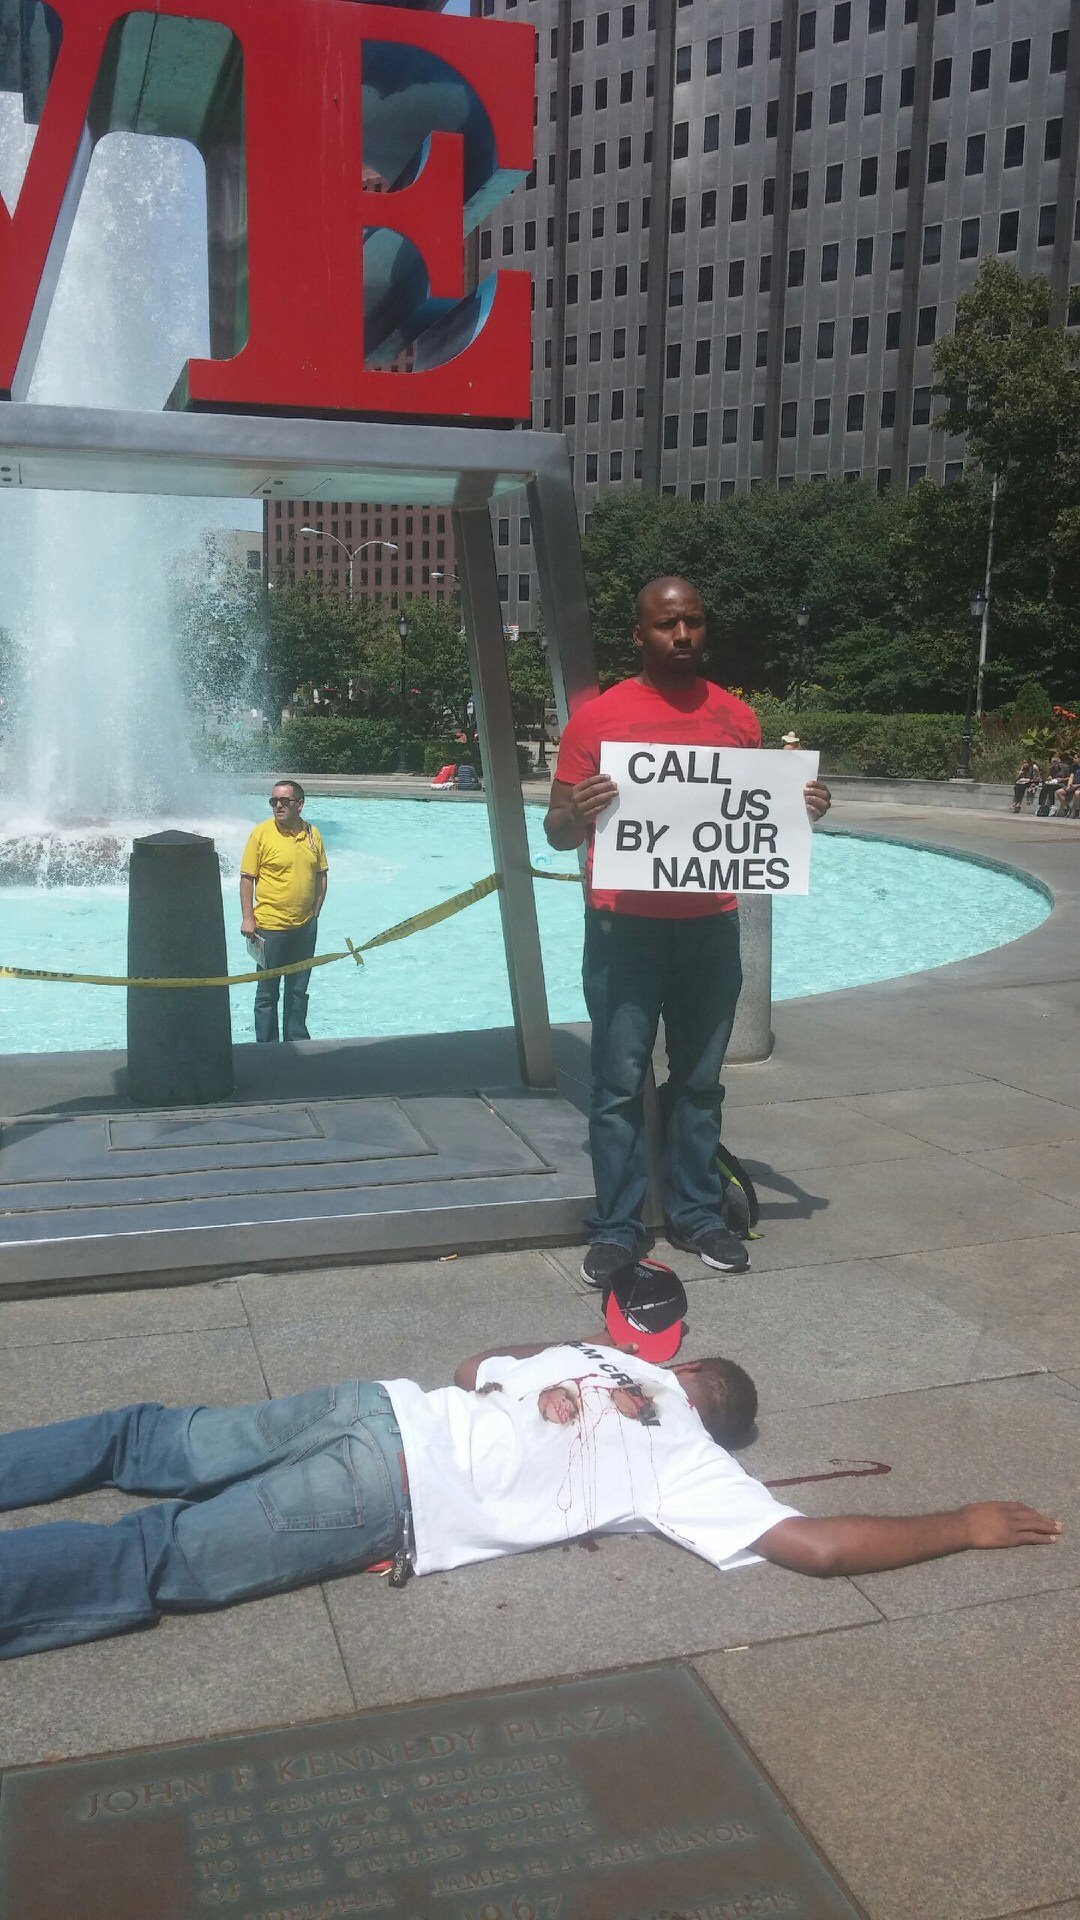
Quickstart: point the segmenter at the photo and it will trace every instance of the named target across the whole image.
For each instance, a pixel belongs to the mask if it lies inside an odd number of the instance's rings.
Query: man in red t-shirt
[[[551,846],[566,851],[588,841],[583,981],[592,1027],[592,1088],[590,1140],[596,1195],[582,1277],[600,1288],[637,1255],[644,1237],[642,1213],[647,1181],[642,1095],[662,1014],[670,1075],[660,1094],[666,1130],[662,1197],[668,1238],[720,1272],[739,1272],[747,1266],[746,1248],[722,1223],[723,1191],[717,1160],[723,1092],[719,1079],[741,985],[737,904],[734,895],[603,891],[592,886],[593,830],[597,817],[615,796],[616,784],[598,771],[603,741],[756,748],[761,745],[760,723],[750,707],[700,675],[706,640],[705,615],[698,590],[681,578],[651,581],[638,595],[633,639],[641,660],[640,672],[576,709],[563,731],[545,828]],[[804,789],[808,815],[816,822],[831,805],[827,787],[815,781]]]

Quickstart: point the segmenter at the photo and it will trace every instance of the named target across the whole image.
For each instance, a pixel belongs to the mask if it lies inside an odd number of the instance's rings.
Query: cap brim
[[[632,1324],[624,1314],[613,1291],[608,1291],[604,1301],[604,1317],[610,1336],[617,1346],[624,1349],[633,1349],[638,1357],[653,1363],[662,1363],[672,1358],[680,1348],[684,1329],[681,1314],[677,1315],[669,1326],[659,1331],[647,1331]]]

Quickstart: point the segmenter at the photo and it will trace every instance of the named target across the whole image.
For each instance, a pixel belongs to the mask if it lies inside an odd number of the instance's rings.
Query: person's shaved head
[[[679,593],[688,592],[700,600],[700,596],[691,583],[679,576],[658,576],[644,585],[637,594],[635,600],[635,622],[640,625],[648,610],[648,602],[653,595],[665,596],[674,591]]]

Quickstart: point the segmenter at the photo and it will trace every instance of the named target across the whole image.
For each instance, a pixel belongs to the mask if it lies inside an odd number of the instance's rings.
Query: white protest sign
[[[597,819],[593,857],[592,886],[605,891],[655,891],[808,894],[812,831],[803,800],[803,786],[818,776],[817,752],[606,742],[601,745],[600,771],[615,780],[620,793]]]

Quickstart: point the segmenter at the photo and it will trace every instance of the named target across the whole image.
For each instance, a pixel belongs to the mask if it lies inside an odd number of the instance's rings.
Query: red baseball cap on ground
[[[604,1316],[611,1337],[618,1346],[636,1349],[638,1357],[655,1364],[672,1359],[681,1344],[687,1300],[682,1283],[669,1267],[647,1259],[640,1259],[616,1273],[604,1295]]]

